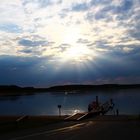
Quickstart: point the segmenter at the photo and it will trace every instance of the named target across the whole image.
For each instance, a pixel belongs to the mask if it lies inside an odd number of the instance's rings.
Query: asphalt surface
[[[37,129],[31,130],[26,130],[23,132],[16,132],[9,134],[0,136],[0,140],[104,140],[102,139],[109,140],[135,140],[140,139],[140,121],[138,120],[110,120],[102,119],[96,120],[90,119],[90,120],[74,122],[64,122]]]

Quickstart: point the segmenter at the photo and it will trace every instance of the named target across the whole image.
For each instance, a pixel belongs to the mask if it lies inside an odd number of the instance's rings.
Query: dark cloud
[[[29,83],[28,81],[32,82],[31,81],[29,78],[28,80],[28,76],[32,77],[32,76],[30,71],[32,67],[33,67],[35,62],[31,59],[20,58],[16,57],[8,56],[1,56],[0,59],[0,63],[1,67],[0,72],[0,78],[1,76],[0,84],[26,84],[26,81],[28,85]]]
[[[95,0],[91,1],[91,6],[100,5],[102,5],[102,7],[99,11],[94,14],[95,13],[90,12],[87,14],[86,19],[89,19],[87,20],[92,21],[94,19],[98,20],[103,19],[108,20],[112,20],[112,15],[117,15],[117,19],[120,20],[124,20],[130,18],[131,15],[132,17],[133,13],[133,5],[134,5],[133,1],[129,0],[124,0],[119,4],[121,5],[116,5],[112,2],[111,2],[108,0],[98,1],[100,0],[97,0],[93,1]],[[111,4],[108,4],[109,3]]]
[[[59,12],[59,16],[62,18],[65,18],[68,14],[70,12],[76,12],[87,11],[89,9],[89,5],[85,2],[81,3],[74,3],[71,8],[62,9],[60,13]],[[80,21],[79,20],[79,22],[80,22]]]
[[[90,42],[87,44],[88,48],[92,49],[90,50],[97,49],[95,50],[100,52],[101,50],[102,52],[105,51],[110,51],[115,48],[111,47],[107,41],[108,40],[97,40],[99,41],[91,42]]]
[[[22,4],[24,5],[28,5],[27,4],[32,2],[38,4],[40,8],[44,8],[50,5],[57,4],[61,4],[62,2],[62,0],[53,1],[51,0],[22,0]]]
[[[122,5],[117,7],[117,12],[120,13],[124,12],[128,12],[129,9],[130,11],[133,5],[133,1],[131,0],[123,0],[121,4]]]
[[[21,33],[22,31],[22,30],[18,25],[11,23],[3,23],[5,24],[0,24],[0,30],[7,32],[14,33]]]
[[[24,49],[18,52],[24,52],[22,53],[30,54],[34,52],[30,49]]]
[[[95,6],[104,4],[108,4],[110,1],[111,0],[91,0],[90,2],[90,6]]]
[[[99,10],[99,11],[95,13],[91,12],[88,12],[86,16],[86,19],[90,21],[97,20],[103,20],[101,19],[105,20],[110,21],[112,20],[113,10],[115,7],[114,6],[106,5],[104,7]]]
[[[97,48],[103,48],[101,49],[105,48],[104,49],[109,51],[110,47],[108,44],[107,40],[98,40],[100,41],[95,41],[94,44],[96,47]]]
[[[120,46],[115,49],[107,52],[103,52],[98,56],[92,60],[89,61],[82,64],[78,64],[76,65],[72,63],[63,63],[63,65],[57,60],[52,61],[52,57],[23,57],[5,56],[1,56],[0,59],[0,84],[15,84],[25,86],[48,86],[56,84],[63,84],[68,82],[71,83],[83,83],[87,81],[98,81],[98,79],[103,80],[107,79],[106,80],[110,79],[109,83],[110,82],[114,80],[114,82],[118,80],[121,77],[128,80],[127,82],[140,82],[137,78],[137,81],[133,81],[131,80],[135,77],[140,77],[140,72],[139,74],[140,68],[139,62],[140,58],[140,50],[139,48],[135,46],[133,50],[129,52],[124,52],[120,50],[125,46]],[[48,62],[51,60],[51,63]],[[131,47],[133,46],[128,46]]]
[[[140,45],[119,45],[117,46],[113,47],[115,48],[110,48],[110,51],[109,51],[104,54],[106,56],[110,56],[108,57],[113,58],[117,60],[121,60],[118,62],[121,64],[126,63],[126,65],[130,66],[131,69],[131,63],[135,65],[137,62],[137,65],[140,58]],[[126,47],[132,49],[129,51],[125,51],[124,47],[125,49]],[[134,67],[133,67],[134,69],[136,68]],[[128,70],[129,72],[129,69]]]
[[[62,43],[64,44],[61,44],[58,46],[63,48],[64,46],[64,48],[68,47],[72,46],[71,45],[67,43]]]
[[[125,46],[122,46],[124,47],[122,48],[127,47],[131,49],[133,49],[128,52],[126,53],[128,54],[130,58],[138,58],[136,57],[140,55],[140,45],[129,45]]]
[[[46,63],[47,59],[50,59],[46,57],[45,58],[41,57],[24,57],[6,56],[0,56],[0,67],[1,65],[0,72],[0,84],[16,84],[22,86],[35,86],[41,83],[42,84],[49,84],[49,79],[51,75],[52,77],[50,70],[53,74],[53,68],[51,68],[51,65],[47,64]]]
[[[91,6],[96,6],[101,5],[105,6],[110,7],[109,9],[107,8],[109,11],[110,9],[118,12],[124,12],[130,10],[132,7],[134,2],[131,0],[122,0],[120,3],[120,5],[115,5],[114,6],[113,1],[107,0],[91,0],[89,4]]]
[[[77,43],[86,44],[90,43],[91,42],[87,39],[79,38],[77,42]]]
[[[129,31],[129,32],[131,36],[132,37],[136,39],[136,40],[140,40],[140,31],[136,30],[131,30],[133,31]]]
[[[135,66],[136,64],[137,66],[139,62],[138,61],[140,58],[140,56],[137,55],[137,53],[133,53],[129,54],[121,52],[116,50],[117,51],[106,52],[108,53],[103,53],[102,58],[100,58],[96,61],[99,66],[99,67],[101,71],[102,76],[100,76],[106,78],[108,77],[113,78],[122,77],[126,77],[133,76],[131,77],[140,76],[139,72],[140,68],[140,66],[139,65],[136,69]]]
[[[47,45],[47,41],[41,41],[43,40],[39,41],[35,41],[27,39],[21,39],[18,43],[20,44],[18,45],[26,46],[35,47],[33,46],[38,46]]]
[[[109,20],[111,21],[112,19],[112,15],[109,14],[113,12],[113,11],[116,7],[112,5],[106,5],[101,9],[99,10],[101,11],[96,12],[94,16],[96,20],[104,19]]]
[[[74,4],[72,7],[72,11],[79,11],[77,12],[88,10],[89,6],[88,7],[87,3],[79,3],[81,4],[77,3],[79,4]]]
[[[120,6],[117,6],[113,9],[112,10],[113,14],[116,14],[117,15],[116,19],[123,22],[119,23],[121,24],[125,24],[126,26],[126,22],[125,21],[131,18],[135,13],[132,11],[134,10],[133,5],[134,5],[133,1],[128,0],[124,0],[124,2],[123,0]]]
[[[129,37],[131,37],[134,38],[135,40],[140,40],[140,30],[139,30],[140,29],[140,20],[139,19],[135,19],[135,25],[133,27],[130,27],[130,29],[128,29],[127,33],[128,33]],[[131,26],[131,25],[130,26]]]
[[[60,45],[56,48],[62,49],[61,50],[61,52],[63,52],[67,50],[67,48],[68,48],[72,45],[68,44],[65,43]]]
[[[62,18],[62,19],[66,17],[67,17],[67,16],[70,11],[70,9],[68,8],[64,8],[66,9],[62,9],[59,14],[60,18]]]
[[[85,18],[87,20],[91,22],[93,21],[95,15],[91,12],[88,12]]]

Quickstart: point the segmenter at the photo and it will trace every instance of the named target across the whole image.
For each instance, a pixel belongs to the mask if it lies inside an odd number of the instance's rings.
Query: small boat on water
[[[110,110],[112,110],[114,108],[114,104],[112,99],[111,99],[108,101],[102,104],[103,103],[99,103],[98,98],[98,96],[96,96],[96,101],[91,102],[88,106],[88,110],[89,114],[91,111],[91,113],[100,114],[100,113],[104,115],[106,113]]]

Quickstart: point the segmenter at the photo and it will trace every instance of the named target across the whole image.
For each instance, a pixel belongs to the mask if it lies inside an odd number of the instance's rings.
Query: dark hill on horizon
[[[53,86],[49,88],[48,89],[48,90],[53,91],[72,91],[76,90],[74,91],[90,90],[110,90],[115,89],[113,90],[118,89],[123,89],[136,88],[140,88],[140,84],[128,84],[130,85],[126,84],[110,84],[94,85],[78,85],[74,84],[76,85],[65,85]]]
[[[0,94],[3,93],[12,93],[16,92],[17,93],[22,93],[20,92],[24,93],[31,92],[31,93],[38,92],[46,92],[50,91],[54,92],[57,91],[55,92],[75,91],[80,91],[97,90],[110,90],[127,89],[131,89],[140,88],[140,84],[128,84],[130,85],[126,84],[110,84],[94,85],[81,85],[76,84],[74,85],[62,85],[54,86],[47,88],[42,88],[26,87],[21,87],[14,85],[0,85]]]

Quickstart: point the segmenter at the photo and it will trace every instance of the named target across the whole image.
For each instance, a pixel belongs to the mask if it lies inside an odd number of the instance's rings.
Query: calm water
[[[132,89],[134,90],[128,90],[108,91],[105,92],[101,91],[99,91],[79,93],[68,94],[64,93],[40,93],[31,95],[23,96],[16,96],[0,97],[0,115],[57,115],[58,113],[58,109],[57,107],[60,103],[62,106],[62,114],[72,114],[76,112],[80,112],[87,111],[87,107],[89,103],[93,101],[97,95],[99,96],[99,100],[100,102],[104,102],[110,99],[111,98],[113,98],[115,105],[115,109],[119,109],[120,114],[140,114],[140,90],[136,90]]]

